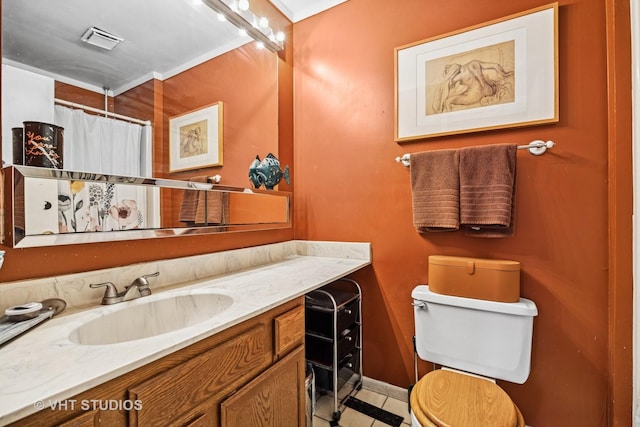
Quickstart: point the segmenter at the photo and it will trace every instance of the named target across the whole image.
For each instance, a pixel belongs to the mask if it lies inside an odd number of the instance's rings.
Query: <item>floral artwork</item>
[[[120,229],[122,230],[139,228],[143,221],[141,212],[138,210],[136,200],[124,199],[109,209],[109,216],[118,223]]]
[[[58,224],[60,233],[83,232],[98,232],[144,228],[144,216],[138,207],[137,201],[127,197],[131,195],[121,186],[110,183],[87,183],[83,181],[59,181],[58,190]],[[124,194],[119,197],[119,193]]]

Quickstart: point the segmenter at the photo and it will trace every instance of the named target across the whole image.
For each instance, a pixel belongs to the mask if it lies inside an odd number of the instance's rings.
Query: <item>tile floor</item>
[[[409,427],[411,423],[406,400],[406,397],[402,398],[395,393],[381,394],[385,391],[378,389],[375,391],[368,389],[365,381],[363,388],[354,394],[356,398],[395,414],[404,417],[402,427]],[[339,422],[339,427],[389,427],[388,425],[351,408],[344,407]],[[313,427],[330,427],[334,410],[334,405],[333,396],[329,395],[324,395],[319,397],[316,403],[316,411],[313,420]],[[392,394],[394,397],[387,395]]]

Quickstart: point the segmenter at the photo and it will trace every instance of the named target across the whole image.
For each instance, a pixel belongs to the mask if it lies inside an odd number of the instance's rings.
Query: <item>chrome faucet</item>
[[[106,287],[105,292],[101,302],[102,305],[109,305],[131,300],[141,297],[147,296],[151,294],[151,292],[147,278],[152,277],[157,277],[159,272],[141,276],[137,278],[128,286],[126,286],[124,291],[118,293],[116,286],[111,282],[107,282],[88,285],[92,288]]]

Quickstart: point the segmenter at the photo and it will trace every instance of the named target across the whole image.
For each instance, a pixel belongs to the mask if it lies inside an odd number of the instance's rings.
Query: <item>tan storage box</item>
[[[429,257],[428,285],[430,290],[437,293],[463,297],[502,302],[518,302],[520,297],[520,263],[515,261],[434,255]]]

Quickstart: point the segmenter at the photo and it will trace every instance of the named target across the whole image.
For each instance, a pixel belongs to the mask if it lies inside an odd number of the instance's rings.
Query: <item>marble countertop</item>
[[[124,374],[291,300],[362,268],[371,262],[369,256],[361,259],[294,254],[270,263],[214,277],[195,280],[177,288],[157,292],[150,296],[110,306],[101,306],[52,319],[30,332],[0,348],[0,425],[6,425],[37,411]],[[69,336],[73,330],[91,320],[130,305],[143,304],[150,298],[163,298],[171,292],[196,293],[209,290],[230,296],[234,303],[227,309],[213,318],[183,329],[143,339],[107,345],[82,345],[71,342]]]

